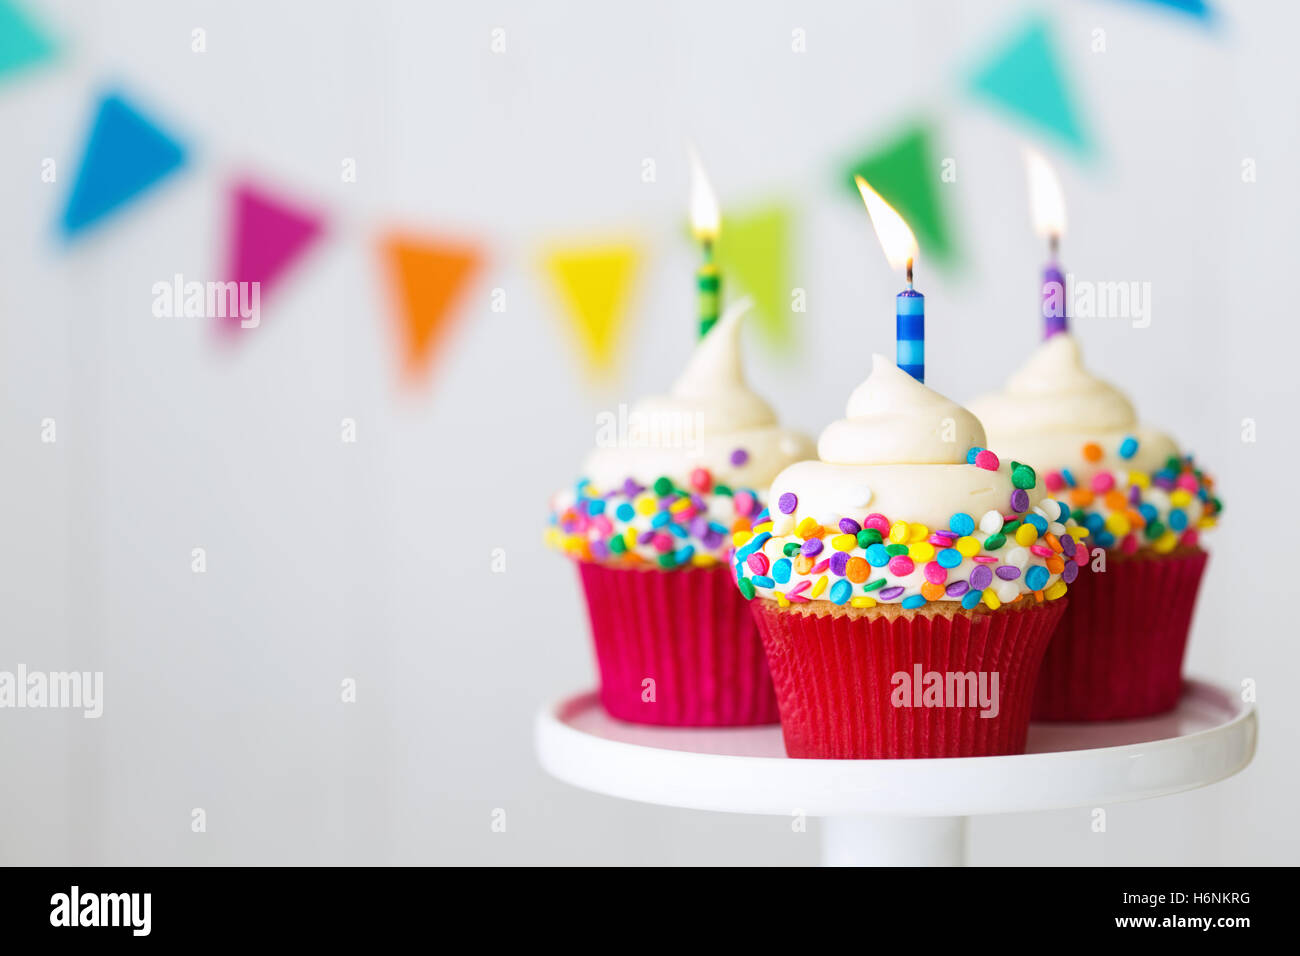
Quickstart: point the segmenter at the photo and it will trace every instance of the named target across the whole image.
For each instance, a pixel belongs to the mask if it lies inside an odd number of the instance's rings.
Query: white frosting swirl
[[[614,434],[600,434],[601,446],[588,456],[582,472],[599,490],[621,485],[628,477],[647,485],[664,475],[685,486],[693,469],[706,468],[715,481],[729,486],[762,489],[784,465],[812,455],[813,445],[803,434],[780,427],[775,412],[745,381],[740,352],[740,327],[750,301],[742,300],[732,305],[699,343],[687,365],[668,395],[643,398],[626,411],[627,429],[621,421],[612,422]],[[732,460],[738,451],[743,452],[743,460]]]
[[[877,512],[943,528],[955,511],[979,515],[990,510],[1007,510],[1010,490],[1009,465],[1005,458],[999,472],[969,467],[966,462],[967,449],[986,446],[983,427],[970,411],[915,380],[883,355],[875,354],[871,376],[851,394],[844,419],[832,423],[822,433],[817,444],[820,460],[799,462],[785,469],[773,482],[769,502],[773,507],[783,493],[793,493],[798,500],[796,517],[810,517],[832,528],[840,516]],[[1029,490],[1031,503],[1042,498],[1042,488]]]
[[[1177,446],[1171,437],[1139,424],[1134,406],[1122,392],[1085,370],[1077,340],[1070,334],[1056,334],[1039,346],[1023,367],[1008,380],[1004,389],[971,402],[971,408],[987,430],[992,448],[1041,469],[1069,469],[1080,481],[1100,470],[1128,470],[1151,471],[1161,468],[1169,457],[1179,455]],[[1138,441],[1135,454],[1129,458],[1120,457],[1119,446],[1130,436]],[[1092,461],[1085,459],[1082,448],[1091,442],[1100,448],[1103,456]]]

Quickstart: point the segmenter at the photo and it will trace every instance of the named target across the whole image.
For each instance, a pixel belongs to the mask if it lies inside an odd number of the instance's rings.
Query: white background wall
[[[793,423],[817,432],[865,374],[870,350],[890,349],[894,285],[862,211],[840,189],[841,162],[919,106],[938,115],[959,178],[948,189],[970,264],[951,279],[918,266],[928,305],[930,383],[965,399],[998,381],[1034,345],[1040,244],[1029,230],[1017,131],[960,93],[960,71],[1031,3],[482,3],[59,3],[36,8],[65,41],[62,64],[0,87],[0,367],[5,393],[0,415],[0,668],[104,670],[107,702],[100,721],[55,711],[0,711],[0,861],[15,863],[453,862],[458,863],[807,863],[816,859],[816,834],[791,834],[789,821],[666,810],[591,796],[546,778],[531,753],[530,718],[542,702],[595,680],[574,573],[540,544],[548,493],[570,481],[594,434],[596,413],[666,384],[692,345],[693,255],[679,229],[688,194],[683,141],[695,138],[727,206],[784,194],[801,209],[796,283],[809,293],[797,355],[750,354],[752,377]],[[1289,680],[1300,664],[1292,621],[1296,329],[1291,298],[1297,214],[1296,6],[1229,2],[1219,31],[1139,3],[1075,0],[1050,6],[1104,155],[1091,169],[1057,156],[1071,206],[1064,260],[1078,276],[1153,283],[1153,324],[1142,331],[1116,320],[1075,323],[1094,365],[1128,388],[1148,421],[1171,430],[1218,474],[1226,503],[1193,634],[1189,670],[1228,683],[1258,680],[1263,734],[1256,763],[1237,778],[1205,791],[1110,809],[1108,834],[1091,834],[1087,810],[975,820],[970,846],[974,863],[1296,863],[1300,840],[1291,822],[1300,703]],[[224,183],[245,168],[333,212],[332,236],[265,307],[263,326],[236,351],[218,349],[205,322],[151,317],[152,283],[171,277],[220,278]],[[620,387],[600,394],[582,389],[535,264],[537,242],[553,235],[631,226],[653,239]],[[394,330],[375,263],[374,234],[393,222],[485,236],[493,258],[433,382],[411,390],[397,386]],[[195,145],[194,166],[88,241],[62,250],[52,237],[89,118],[91,93],[113,80]],[[342,678],[358,680],[358,703],[338,703]],[[508,573],[490,573],[490,548],[507,549]],[[359,182],[340,183],[341,158],[356,157]],[[208,573],[190,573],[191,548],[207,548]],[[339,442],[343,416],[358,420],[357,444]],[[39,182],[42,158],[59,161],[57,184]],[[490,29],[507,29],[507,53],[489,52]],[[494,286],[508,290],[507,313],[488,310]],[[58,443],[40,443],[44,417],[57,419]],[[193,807],[207,810],[208,833],[190,832]],[[208,52],[190,52],[193,27],[207,29]],[[640,181],[642,158],[658,160],[658,182]],[[1258,183],[1240,181],[1244,157],[1258,161]],[[807,53],[790,52],[793,28],[807,30]],[[488,828],[495,807],[507,809],[507,833]],[[1089,52],[1095,27],[1106,30],[1107,52]],[[1258,421],[1258,442],[1241,442],[1246,417]]]

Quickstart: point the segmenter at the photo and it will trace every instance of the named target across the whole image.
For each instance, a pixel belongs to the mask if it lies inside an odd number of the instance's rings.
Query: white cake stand
[[[725,812],[823,817],[823,861],[829,865],[962,865],[967,816],[1103,805],[1173,794],[1217,782],[1242,770],[1254,756],[1257,734],[1256,711],[1230,690],[1191,679],[1176,710],[1151,719],[1087,724],[1031,724],[1026,755],[912,760],[797,760],[786,758],[779,726],[731,729],[679,729],[630,724],[609,718],[592,692],[570,696],[540,710],[535,723],[536,748],[543,768],[562,781],[602,794],[663,805]]]

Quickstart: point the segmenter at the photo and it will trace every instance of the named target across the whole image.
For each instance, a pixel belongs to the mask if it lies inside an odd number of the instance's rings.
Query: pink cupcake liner
[[[1147,555],[1129,557],[1108,551],[1105,572],[1083,572],[1070,587],[1069,604],[1044,658],[1033,708],[1033,719],[1048,721],[1094,721],[1146,717],[1169,711],[1176,706],[1182,690],[1182,666],[1198,588],[1209,555],[1199,548],[1163,556]]]
[[[766,658],[746,602],[726,566],[667,570],[612,567],[592,562],[579,562],[601,679],[600,698],[606,710],[614,717],[630,722],[661,725],[711,727],[775,723],[779,717]]]
[[[885,613],[812,615],[782,610],[770,601],[752,601],[753,613],[766,648],[778,699],[787,755],[806,758],[905,758],[977,756],[1023,753],[1025,746],[1031,704],[1040,661],[1068,599],[990,611],[956,609],[953,616]],[[922,673],[984,673],[991,689],[991,674],[998,674],[997,715],[982,717],[980,706],[915,706],[896,705],[896,674],[915,675],[918,665]]]

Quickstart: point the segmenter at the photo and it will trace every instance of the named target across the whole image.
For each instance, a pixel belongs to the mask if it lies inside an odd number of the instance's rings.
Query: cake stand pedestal
[[[535,742],[542,767],[560,780],[602,794],[661,805],[723,812],[822,817],[823,862],[828,865],[962,865],[967,816],[1104,805],[1166,795],[1211,784],[1241,771],[1254,756],[1257,734],[1256,710],[1228,688],[1190,679],[1176,710],[1150,719],[1084,724],[1031,724],[1026,754],[1013,756],[906,760],[797,760],[786,757],[779,726],[725,729],[664,728],[620,722],[604,713],[594,692],[572,695],[542,708],[535,721]]]

